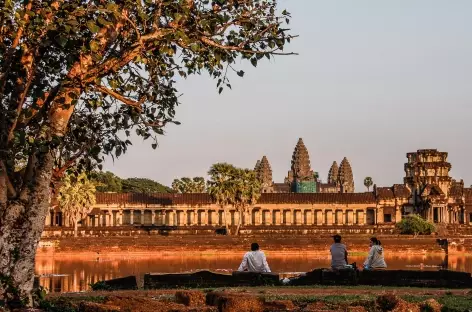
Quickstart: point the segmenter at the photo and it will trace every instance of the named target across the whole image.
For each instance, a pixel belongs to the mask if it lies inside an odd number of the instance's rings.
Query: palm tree
[[[227,219],[227,209],[228,205],[235,205],[235,196],[236,192],[235,183],[235,178],[237,170],[234,166],[226,163],[215,163],[210,169],[208,173],[211,179],[207,182],[208,188],[208,192],[212,198],[218,205],[224,209],[224,221],[226,230],[228,234],[230,234]]]
[[[237,169],[236,184],[236,194],[235,201],[236,207],[239,212],[239,219],[236,231],[236,235],[239,235],[240,228],[242,223],[243,215],[247,212],[247,208],[256,204],[261,195],[261,184],[254,170],[244,169]]]
[[[366,177],[364,180],[364,187],[365,185],[369,192],[371,186],[373,185],[373,179],[370,177]]]
[[[95,195],[96,189],[95,184],[88,179],[84,172],[77,177],[70,175],[66,175],[63,181],[63,183],[59,190],[58,202],[60,208],[74,225],[74,236],[77,237],[78,231],[78,222],[84,218],[92,209],[96,201]]]

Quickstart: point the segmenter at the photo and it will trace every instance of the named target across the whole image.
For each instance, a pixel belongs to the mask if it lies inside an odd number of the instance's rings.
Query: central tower
[[[291,168],[286,179],[286,183],[288,183],[292,192],[301,193],[316,193],[316,179],[314,173],[311,169],[310,161],[308,151],[301,137],[299,139],[293,152],[291,164]]]

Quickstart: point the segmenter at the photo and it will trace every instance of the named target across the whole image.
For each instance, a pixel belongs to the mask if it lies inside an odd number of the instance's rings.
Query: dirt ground
[[[102,292],[104,291],[49,295],[42,305],[42,311],[53,312],[65,310],[70,311],[92,311],[99,312],[132,311],[138,312],[185,311],[254,312],[277,311],[341,311],[362,312],[395,311],[399,312],[408,311],[442,311],[463,312],[472,307],[472,292],[468,290],[457,290],[406,288],[361,287],[327,287],[269,287],[181,290],[124,291]]]

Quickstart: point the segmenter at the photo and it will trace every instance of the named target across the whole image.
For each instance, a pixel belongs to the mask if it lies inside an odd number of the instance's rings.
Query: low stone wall
[[[444,270],[434,271],[409,271],[401,270],[367,271],[348,270],[334,271],[323,269],[317,269],[300,276],[294,277],[289,280],[288,285],[298,286],[307,285],[369,285],[403,287],[453,288],[468,288],[472,287],[472,278],[470,273]],[[146,274],[144,277],[144,289],[184,288],[221,287],[249,286],[276,285],[282,285],[282,281],[279,281],[279,275],[274,273],[265,273],[235,272],[231,275],[219,274],[207,271],[200,271],[200,272],[184,274]]]
[[[178,236],[185,235],[205,235],[224,234],[224,228],[219,227],[207,226],[137,226],[103,227],[93,227],[79,228],[79,236],[85,237],[92,236],[119,236],[142,235],[156,235],[165,236],[174,235]],[[245,226],[240,230],[241,235],[269,235],[276,234],[305,235],[315,235],[341,233],[342,234],[392,234],[396,231],[394,225],[362,226],[308,226],[304,225],[296,226]],[[74,235],[74,229],[70,227],[46,227],[43,232],[42,238],[52,238],[69,237]],[[233,233],[235,228],[230,229]]]

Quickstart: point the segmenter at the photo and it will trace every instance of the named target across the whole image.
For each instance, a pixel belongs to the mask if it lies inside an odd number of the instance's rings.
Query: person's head
[[[260,247],[259,247],[258,243],[252,243],[251,246],[251,251],[255,251],[259,250]]]
[[[381,243],[376,237],[372,237],[370,240],[370,246],[379,245],[381,245]]]
[[[341,243],[341,236],[338,234],[337,234],[333,236],[334,242],[335,243]]]

